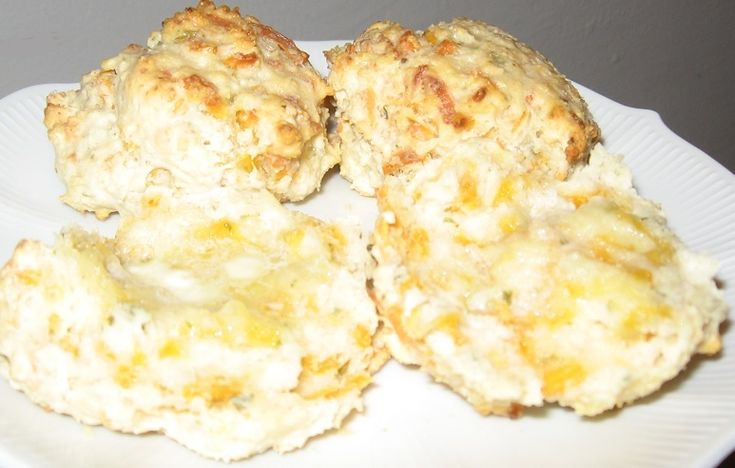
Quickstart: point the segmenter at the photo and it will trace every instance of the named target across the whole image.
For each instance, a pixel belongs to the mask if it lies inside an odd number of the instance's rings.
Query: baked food
[[[517,416],[524,407],[556,402],[589,417],[649,394],[680,372],[694,353],[715,354],[720,348],[718,327],[725,317],[726,305],[712,278],[718,268],[714,260],[689,252],[669,229],[660,207],[638,196],[631,184],[631,175],[619,157],[608,154],[600,144],[593,151],[589,165],[578,165],[563,182],[542,174],[527,171],[522,159],[496,145],[458,144],[453,151],[414,168],[410,177],[400,174],[387,177],[377,194],[380,211],[372,253],[378,263],[373,276],[373,295],[386,324],[387,344],[393,356],[403,363],[418,365],[467,399],[479,412]]]
[[[649,394],[680,372],[694,353],[715,354],[720,346],[718,326],[725,318],[725,303],[712,278],[718,268],[713,261],[688,251],[667,226],[659,207],[637,195],[623,162],[597,145],[601,133],[578,92],[544,57],[497,28],[469,19],[456,19],[415,33],[391,22],[376,22],[352,43],[327,52],[337,111],[337,144],[341,154],[341,171],[359,193],[378,196],[379,214],[372,253],[377,262],[371,291],[385,324],[385,339],[391,354],[403,363],[417,365],[467,399],[479,412],[518,416],[524,407],[556,402],[589,417]]]
[[[80,90],[50,94],[44,120],[57,154],[56,169],[68,187],[62,201],[81,211],[92,211],[101,219],[118,210],[123,218],[114,240],[68,227],[52,249],[34,241],[22,241],[0,275],[0,371],[36,403],[81,421],[131,433],[162,432],[202,455],[223,460],[244,458],[271,448],[283,452],[300,447],[311,437],[338,426],[350,412],[362,408],[361,393],[388,354],[372,342],[379,320],[364,285],[371,263],[360,228],[344,223],[325,223],[282,207],[278,200],[299,201],[318,188],[323,174],[338,161],[326,138],[328,86],[292,41],[252,17],[241,17],[238,10],[204,1],[171,17],[149,39],[146,47],[132,45],[83,78]]]
[[[77,169],[77,154],[69,153],[63,170],[80,177],[74,203],[103,217],[113,210],[123,211],[123,226],[113,241],[71,228],[53,249],[28,241],[21,243],[12,261],[0,272],[0,371],[38,403],[84,421],[130,432],[162,431],[203,455],[231,461],[272,447],[282,452],[303,445],[306,439],[338,424],[360,404],[359,394],[385,356],[375,345],[376,320],[362,287],[370,264],[355,229],[320,223],[285,211],[262,188],[275,191],[287,175],[295,185],[294,163],[282,172],[272,154],[194,169],[196,160],[178,168],[173,161],[145,168],[143,179],[125,179],[130,161],[113,168],[114,158],[97,158],[115,106],[105,88],[152,56],[179,42],[198,52],[197,34],[184,34],[172,44],[156,37],[149,51],[132,47],[114,61],[114,71],[90,75],[88,86],[77,95],[50,103],[47,114],[52,136],[70,148],[77,124],[90,130],[78,145],[91,156]],[[715,353],[719,347],[718,326],[724,315],[723,304],[711,279],[714,264],[685,250],[668,230],[659,209],[630,191],[630,177],[619,161],[598,149],[589,167],[580,167],[599,132],[577,94],[565,101],[567,82],[552,73],[553,86],[542,87],[522,99],[533,111],[511,112],[522,100],[494,108],[508,134],[494,127],[474,135],[476,113],[456,111],[444,79],[435,77],[429,65],[413,62],[409,85],[422,97],[407,118],[399,98],[393,104],[397,121],[368,130],[381,139],[396,124],[402,148],[426,144],[426,152],[366,153],[376,166],[357,161],[350,176],[369,194],[376,185],[382,212],[373,253],[380,263],[371,290],[384,315],[391,352],[403,362],[418,364],[465,396],[481,412],[517,415],[521,406],[557,401],[589,416],[645,395],[680,371],[694,352]],[[191,128],[217,112],[218,104],[199,79],[189,79],[188,97],[205,107],[185,111],[180,141],[202,136]],[[396,47],[425,39],[439,55],[451,55],[458,43],[427,34],[402,33]],[[92,190],[108,204],[88,204],[84,168],[118,171]],[[503,97],[481,86],[469,100],[516,99],[518,92]],[[529,52],[527,58],[541,75],[553,68]],[[205,3],[181,15],[185,22],[212,6]],[[67,99],[88,110],[65,116]],[[145,184],[128,193],[121,184],[144,179]],[[431,123],[439,130],[435,141],[422,133]],[[355,136],[341,121],[342,144]],[[552,105],[555,85],[562,110]],[[411,122],[412,117],[434,115],[423,122]],[[527,50],[511,40],[515,52]]]
[[[62,200],[79,211],[92,211],[100,218],[137,205],[147,185],[167,180],[172,187],[185,191],[205,190],[220,185],[225,172],[256,172],[280,200],[300,201],[319,187],[323,174],[338,161],[327,143],[325,127],[328,111],[323,102],[331,90],[309,62],[307,54],[297,48],[292,41],[251,16],[241,17],[238,10],[202,0],[196,8],[188,8],[164,21],[161,31],[150,34],[146,48],[133,44],[82,78],[81,89],[50,94],[44,120],[56,152],[56,169],[68,188]]]
[[[422,32],[415,32],[388,21],[373,24],[353,42],[326,53],[330,68],[328,80],[335,93],[338,147],[341,155],[341,173],[351,182],[354,189],[365,195],[372,195],[386,175],[405,170],[413,164],[442,154],[460,142],[476,139],[490,139],[513,152],[535,155],[527,161],[555,178],[564,178],[575,163],[586,159],[592,146],[599,138],[599,130],[577,90],[540,54],[499,29],[478,21],[461,18],[431,26]]]
[[[133,433],[160,431],[202,455],[223,460],[239,459],[272,448],[282,453],[302,446],[308,438],[340,425],[349,412],[362,409],[361,394],[386,356],[371,343],[379,322],[365,286],[369,257],[358,227],[324,223],[282,207],[269,192],[226,188],[174,198],[170,187],[150,186],[135,216],[125,217],[114,241],[73,228],[66,230],[51,249],[36,241],[22,241],[0,275],[0,372],[39,405],[86,423]]]

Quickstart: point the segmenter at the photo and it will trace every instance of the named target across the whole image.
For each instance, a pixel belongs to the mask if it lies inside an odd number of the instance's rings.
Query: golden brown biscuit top
[[[268,155],[275,158],[293,159],[301,155],[304,144],[317,134],[323,132],[321,102],[329,93],[329,88],[308,61],[308,54],[297,48],[293,41],[251,16],[240,17],[238,9],[225,6],[215,7],[211,1],[204,0],[195,8],[188,8],[164,21],[161,32],[152,34],[148,41],[148,49],[135,65],[128,89],[133,94],[136,82],[151,95],[199,103],[212,116],[224,119],[234,119],[241,129],[245,130],[262,119],[271,120],[274,132],[274,147],[267,150]],[[259,109],[247,105],[240,96],[245,87],[250,94],[263,96],[268,101],[280,101],[267,104]],[[119,61],[113,59],[102,65],[119,66]],[[285,115],[278,115],[281,109],[286,110]]]
[[[388,21],[375,23],[352,43],[329,51],[327,57],[331,66],[329,81],[335,90],[342,119],[342,133],[354,132],[369,140],[373,148],[384,153],[382,171],[388,174],[451,146],[459,141],[475,138],[491,138],[512,150],[529,150],[538,156],[537,163],[549,165],[554,176],[565,177],[570,164],[586,158],[592,145],[599,139],[599,130],[578,91],[542,55],[496,27],[468,19],[457,19],[435,25],[422,32],[415,32]]]
[[[162,44],[184,44],[193,52],[202,51],[215,54],[224,59],[224,63],[230,68],[241,68],[251,66],[261,59],[265,59],[275,65],[274,59],[278,59],[279,66],[289,61],[293,66],[301,66],[308,63],[308,54],[300,50],[293,41],[252,16],[241,16],[238,7],[232,8],[224,5],[217,7],[210,0],[202,0],[197,7],[190,7],[165,20],[160,35]],[[322,80],[314,79],[315,83]]]
[[[328,112],[323,101],[331,93],[329,87],[308,61],[308,56],[289,39],[250,16],[242,17],[237,10],[203,1],[196,7],[188,8],[164,21],[162,30],[151,33],[146,47],[131,45],[83,78],[80,90],[50,94],[45,122],[57,155],[56,169],[67,185],[68,192],[62,199],[77,209],[96,212],[100,216],[136,205],[152,175],[166,171],[174,187],[189,191],[221,185],[225,172],[256,173],[280,200],[300,200],[318,188],[322,175],[338,161],[329,149],[325,126]]]

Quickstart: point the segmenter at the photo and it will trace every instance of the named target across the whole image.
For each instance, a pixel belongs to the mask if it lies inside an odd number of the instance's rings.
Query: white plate
[[[266,466],[364,467],[493,466],[713,466],[735,446],[735,332],[724,333],[724,353],[715,359],[696,359],[680,377],[665,385],[662,391],[633,405],[600,418],[584,419],[567,410],[555,407],[529,411],[519,420],[480,416],[459,397],[420,372],[391,362],[377,375],[375,384],[365,393],[367,412],[350,417],[342,429],[311,441],[306,448],[287,455],[263,454],[241,464],[250,468]],[[603,132],[608,149],[624,154],[642,194],[662,204],[675,231],[693,248],[709,253],[723,264],[718,278],[723,282],[728,305],[735,305],[735,177],[715,161],[668,130],[655,112],[625,107],[580,86]],[[20,238],[35,238],[50,242],[60,227],[75,221],[112,234],[115,222],[99,223],[90,216],[82,216],[57,201],[64,188],[53,171],[53,153],[41,121],[46,94],[55,89],[70,88],[69,84],[32,86],[0,100],[0,263],[6,261]],[[0,466],[206,467],[223,465],[203,459],[161,435],[131,436],[77,424],[71,418],[46,412],[0,381]],[[337,175],[330,175],[321,193],[296,207],[325,218],[356,212],[368,228],[375,214],[374,200],[357,197]],[[327,68],[321,52],[336,42],[300,42],[323,73]]]

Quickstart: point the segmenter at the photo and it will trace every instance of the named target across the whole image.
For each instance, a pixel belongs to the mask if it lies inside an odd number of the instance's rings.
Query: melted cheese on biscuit
[[[558,402],[584,415],[594,415],[651,393],[681,371],[694,353],[714,354],[720,347],[718,328],[725,316],[725,303],[712,278],[718,268],[712,260],[688,251],[668,228],[659,207],[635,194],[629,173],[618,157],[607,154],[600,145],[594,150],[589,166],[580,167],[565,181],[549,181],[545,175],[526,171],[521,161],[514,164],[501,148],[480,148],[468,144],[458,146],[453,154],[426,162],[409,177],[389,177],[377,194],[382,213],[376,228],[374,287],[379,308],[393,331],[389,339],[391,352],[401,361],[421,365],[438,380],[447,383],[483,413],[517,414],[522,406]]]
[[[67,230],[52,249],[34,241],[23,241],[0,274],[0,352],[6,377],[33,400],[51,410],[70,415],[82,422],[134,433],[160,431],[201,454],[224,460],[239,459],[272,448],[282,452],[301,447],[307,439],[339,425],[351,411],[363,408],[360,395],[385,357],[373,349],[372,338],[377,328],[377,315],[365,289],[368,255],[357,227],[323,223],[281,207],[269,193],[226,188],[174,198],[167,187],[152,187],[144,198],[162,200],[154,206],[145,202],[136,216],[125,217],[114,241],[73,229]]]

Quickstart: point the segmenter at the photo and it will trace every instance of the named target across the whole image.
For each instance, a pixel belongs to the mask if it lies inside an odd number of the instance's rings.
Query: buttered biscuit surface
[[[0,367],[12,384],[45,408],[69,415],[82,422],[133,433],[160,431],[202,455],[224,460],[240,459],[271,448],[282,452],[300,447],[311,437],[338,426],[350,412],[362,409],[361,393],[385,358],[372,347],[378,320],[365,286],[369,260],[359,229],[350,225],[327,224],[281,207],[268,192],[224,189],[173,199],[168,188],[149,188],[135,217],[124,218],[116,239],[110,240],[72,228],[65,231],[52,249],[34,241],[22,241],[0,275]]]
[[[651,393],[682,370],[694,353],[714,354],[721,348],[718,327],[725,317],[725,303],[712,278],[718,267],[712,260],[688,251],[668,228],[659,207],[635,194],[628,169],[599,145],[593,152],[589,166],[579,166],[566,181],[550,181],[542,174],[525,170],[523,161],[500,148],[459,146],[453,154],[424,163],[411,177],[389,176],[378,193],[381,214],[377,224],[373,252],[378,264],[374,276],[375,298],[391,332],[388,341],[392,354],[401,362],[420,365],[439,381],[446,383],[484,413],[518,415],[523,406],[538,406],[547,401],[570,407],[584,415],[595,415]]]

